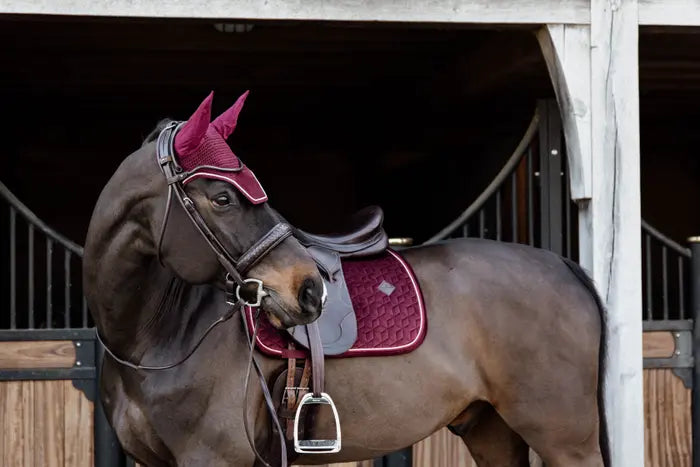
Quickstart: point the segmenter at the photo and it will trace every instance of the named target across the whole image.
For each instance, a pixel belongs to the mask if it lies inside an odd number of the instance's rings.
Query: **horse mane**
[[[142,143],[141,147],[142,147],[156,140],[161,131],[174,120],[168,118],[164,118],[158,122],[156,126],[145,138]]]

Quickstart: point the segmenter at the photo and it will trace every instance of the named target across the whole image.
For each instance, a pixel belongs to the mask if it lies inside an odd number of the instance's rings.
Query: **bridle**
[[[231,255],[220,242],[208,226],[197,210],[195,204],[185,191],[182,182],[193,173],[201,169],[207,168],[227,172],[238,172],[242,170],[243,166],[241,162],[237,168],[227,168],[204,165],[198,166],[189,171],[184,171],[175,158],[174,143],[175,135],[185,122],[173,122],[164,128],[159,135],[157,142],[156,153],[157,162],[165,177],[168,185],[168,194],[164,216],[161,225],[157,246],[157,257],[161,261],[161,247],[168,222],[173,193],[192,222],[208,244],[227,273],[227,280],[236,284],[236,296],[240,295],[239,289],[247,283],[255,282],[258,286],[257,299],[262,299],[263,293],[261,280],[253,279],[243,279],[243,274],[286,238],[292,235],[292,228],[286,222],[278,222],[263,236],[236,260]]]
[[[227,312],[209,325],[196,343],[184,357],[177,361],[166,365],[150,366],[135,363],[119,357],[107,347],[97,331],[97,338],[107,353],[117,362],[132,369],[154,371],[171,369],[183,363],[191,357],[207,336],[216,326],[230,319],[238,311],[247,306],[259,308],[262,298],[268,294],[264,290],[262,281],[254,278],[244,278],[246,272],[294,232],[287,222],[279,221],[242,254],[236,260],[224,247],[196,209],[196,205],[184,190],[183,181],[198,170],[206,168],[227,172],[237,172],[242,170],[243,164],[239,161],[239,168],[230,168],[202,165],[185,172],[177,162],[174,149],[175,136],[186,122],[170,122],[159,134],[156,146],[156,160],[168,183],[168,192],[165,210],[157,242],[157,257],[162,266],[161,250],[174,196],[184,209],[189,218],[205,240],[226,272],[225,281],[226,302],[229,306]],[[281,466],[287,467],[286,441],[266,381],[253,352],[257,328],[257,317],[252,337],[244,320],[243,324],[250,347],[250,353],[245,382],[244,425],[248,440],[258,460],[268,467],[271,467],[260,455],[255,447],[249,427],[247,413],[248,387],[251,365],[256,369],[261,385],[263,394],[269,411],[278,431],[281,445]],[[250,290],[246,288],[246,284],[255,284],[254,298],[250,299]],[[249,297],[241,297],[242,293]]]

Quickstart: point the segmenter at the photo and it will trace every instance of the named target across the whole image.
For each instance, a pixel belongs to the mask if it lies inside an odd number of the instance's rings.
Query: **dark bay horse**
[[[402,251],[422,286],[429,324],[424,343],[410,354],[326,360],[326,390],[338,404],[344,443],[340,454],[296,458],[301,465],[375,458],[411,445],[448,425],[462,438],[480,466],[528,466],[528,446],[535,450],[548,466],[608,466],[608,452],[601,392],[604,355],[604,310],[590,280],[577,265],[550,252],[527,246],[466,238]],[[122,163],[99,196],[89,228],[84,255],[84,288],[100,336],[115,355],[143,365],[164,365],[184,359],[210,324],[229,311],[224,277],[228,271],[181,204],[168,201],[169,186],[155,154],[164,124]],[[241,319],[230,319],[213,328],[190,357],[163,372],[134,369],[106,356],[103,364],[100,395],[107,415],[125,451],[146,466],[254,466],[257,461],[244,433],[243,410],[254,420],[256,445],[264,454],[274,443],[261,389],[251,385],[249,405],[243,404],[248,348]],[[290,235],[271,248],[246,271],[245,276],[262,280],[266,293],[260,307],[279,329],[316,320],[322,308],[322,283],[312,258]],[[275,226],[280,216],[268,205],[221,177],[195,177],[184,187],[184,194],[232,257],[243,255]],[[269,382],[286,362],[257,354],[263,372]],[[187,123],[190,133],[207,132],[208,118],[197,122],[196,113]],[[199,137],[191,137],[180,146],[197,147]]]

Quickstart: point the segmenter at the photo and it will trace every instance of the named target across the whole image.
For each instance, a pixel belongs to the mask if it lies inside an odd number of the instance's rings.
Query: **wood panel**
[[[71,381],[64,381],[64,428],[65,436],[64,440],[65,462],[65,467],[94,466],[93,451],[93,403],[89,402],[83,394],[74,388]]]
[[[64,396],[66,389],[63,381],[35,381],[34,400],[35,421],[34,428],[34,457],[36,466],[59,467],[64,465],[64,446],[65,440],[64,421],[65,413]]]
[[[650,369],[644,370],[645,418],[645,465],[649,467],[688,467],[692,466],[691,451],[691,391],[685,388],[681,380],[673,374],[671,369]]]
[[[643,332],[643,357],[648,358],[663,358],[672,357],[675,350],[675,340],[671,332],[665,331],[656,331],[652,332]]]
[[[443,428],[431,436],[417,443],[413,447],[413,467],[477,467],[462,439],[451,433],[447,428]]]
[[[69,368],[74,365],[76,358],[75,349],[71,341],[19,341],[15,342],[0,342],[0,368],[8,369],[29,368]]]
[[[92,403],[68,381],[14,381],[0,383],[0,423],[3,428],[0,432],[0,465],[18,467],[90,467],[94,466],[93,455],[93,428]]]

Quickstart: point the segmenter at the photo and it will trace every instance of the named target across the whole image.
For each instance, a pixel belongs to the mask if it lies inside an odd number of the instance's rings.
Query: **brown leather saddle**
[[[291,337],[287,367],[277,378],[272,389],[273,397],[277,404],[277,415],[286,422],[285,431],[286,438],[294,441],[294,451],[289,450],[288,454],[292,459],[296,453],[317,454],[338,452],[341,447],[341,434],[339,416],[331,397],[323,391],[324,383],[324,355],[336,355],[344,353],[354,344],[357,337],[357,321],[343,273],[341,259],[377,255],[388,248],[388,237],[383,228],[383,210],[377,206],[369,206],[355,213],[338,232],[327,234],[312,234],[293,227],[293,234],[315,259],[326,287],[327,296],[322,314],[315,322],[309,325],[295,327],[286,330]],[[313,420],[322,405],[331,406],[337,432],[329,439],[310,439],[313,435]],[[303,349],[297,350],[296,344]]]
[[[313,234],[294,228],[293,234],[307,249],[314,259],[321,273],[327,293],[326,305],[321,316],[317,321],[324,355],[339,355],[350,349],[357,339],[357,321],[343,273],[341,259],[375,255],[384,251],[388,246],[388,237],[383,228],[383,210],[377,206],[369,206],[355,213],[338,233],[324,234]],[[287,330],[292,339],[305,348],[310,349],[307,326],[297,326]]]

